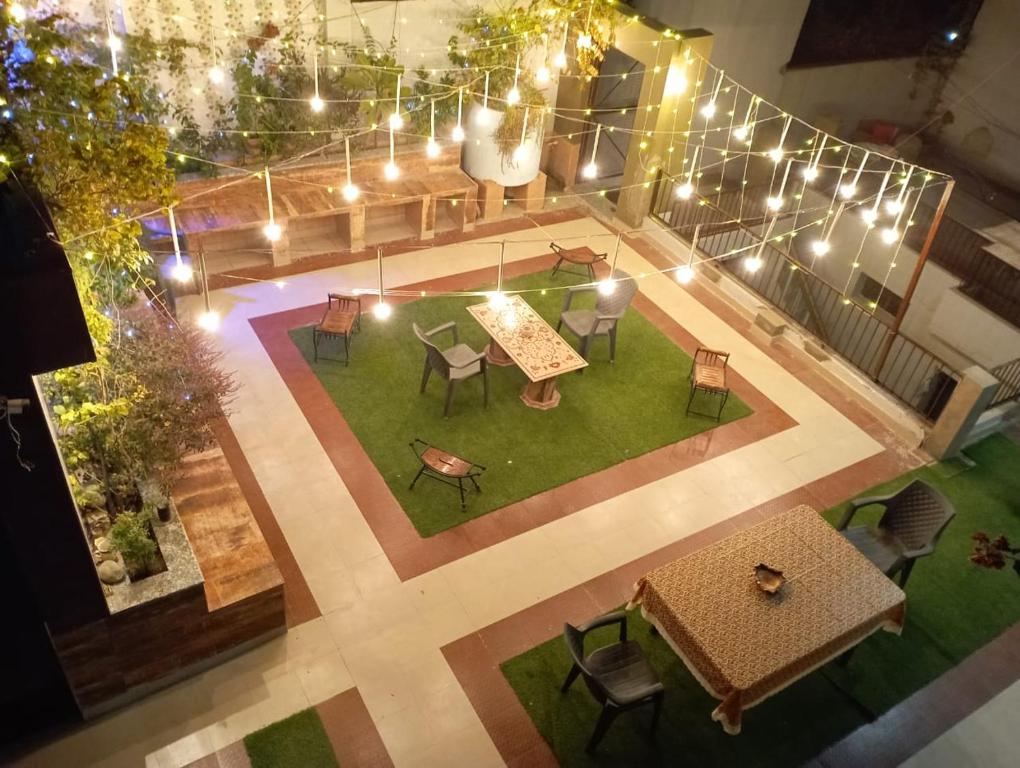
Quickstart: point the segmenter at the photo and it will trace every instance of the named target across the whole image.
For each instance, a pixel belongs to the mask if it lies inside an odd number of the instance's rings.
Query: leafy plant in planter
[[[358,98],[370,100],[361,102],[358,110],[361,126],[385,126],[394,108],[394,99],[398,96],[396,92],[397,78],[404,74],[404,67],[396,62],[396,41],[391,39],[389,46],[385,48],[366,31],[364,43],[360,46],[345,44],[343,49],[354,67],[346,68],[340,78],[348,92],[358,94]],[[380,131],[372,131],[373,146],[378,146]],[[413,91],[402,83],[400,98]],[[407,110],[402,108],[401,114]]]
[[[126,511],[118,515],[111,526],[108,537],[115,549],[121,554],[131,579],[141,578],[148,574],[156,554],[157,543],[150,537],[149,530],[152,515],[148,512],[137,513]]]

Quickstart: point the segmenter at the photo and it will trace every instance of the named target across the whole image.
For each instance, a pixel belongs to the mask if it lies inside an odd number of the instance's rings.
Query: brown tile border
[[[284,581],[284,603],[288,629],[321,616],[320,611],[278,523],[226,418],[213,422],[213,432],[259,527]]]
[[[425,539],[419,535],[340,412],[288,335],[291,329],[317,321],[322,306],[314,305],[249,319],[251,325],[401,579],[406,580],[554,520],[794,426],[795,422],[738,373],[731,374],[732,390],[754,410],[752,415],[634,458],[512,504]],[[633,306],[691,356],[699,342],[650,300],[639,293]],[[446,291],[470,289],[495,278],[495,266],[402,287],[414,291]],[[551,268],[556,258],[551,254],[515,262],[503,268],[506,279]]]
[[[353,688],[315,705],[339,763],[344,768],[390,768],[393,764],[376,727],[357,689]]]
[[[829,506],[807,486],[767,502],[579,585],[442,647],[441,651],[508,767],[558,766],[558,762],[500,670],[500,664],[560,634],[565,621],[576,623],[619,607],[631,597],[635,581],[650,570],[709,545],[723,537],[803,503],[819,509]],[[897,765],[1020,677],[1020,623],[875,721],[853,732],[815,758],[815,764],[827,767]],[[821,480],[855,486],[852,494],[868,488],[871,480],[852,483],[860,465],[855,464]],[[891,463],[887,463],[887,470],[900,471]],[[864,476],[873,477],[873,467]]]

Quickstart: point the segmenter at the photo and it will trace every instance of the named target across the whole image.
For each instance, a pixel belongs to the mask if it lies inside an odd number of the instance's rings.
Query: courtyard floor
[[[240,281],[212,292],[212,303],[224,318],[216,340],[240,386],[220,440],[285,577],[289,629],[285,635],[48,744],[21,760],[23,765],[149,766],[167,768],[245,764],[240,740],[257,729],[312,706],[317,708],[341,765],[486,766],[540,764],[539,753],[513,753],[512,743],[533,745],[533,733],[517,733],[521,720],[498,691],[489,701],[472,688],[495,664],[560,634],[563,621],[580,621],[627,602],[637,575],[798,503],[822,510],[927,462],[925,455],[906,444],[849,389],[832,383],[811,359],[783,343],[771,346],[753,332],[749,320],[701,277],[686,287],[656,272],[670,263],[660,248],[641,238],[625,237],[618,266],[641,278],[637,310],[689,356],[699,344],[731,352],[734,392],[753,413],[586,475],[422,538],[291,338],[290,330],[318,319],[327,292],[375,286],[377,265],[371,258],[266,281]],[[895,764],[912,757],[917,765],[933,765],[968,742],[949,727],[983,732],[973,717],[1004,718],[1018,694],[995,664],[968,660],[942,678],[825,753],[824,765]],[[561,211],[477,228],[467,239],[426,249],[394,247],[385,258],[386,286],[445,291],[495,281],[499,239],[505,239],[508,276],[542,269],[551,239],[611,251],[617,234],[583,212]],[[1016,631],[1009,631],[997,658],[1016,671]],[[466,386],[456,401],[454,414],[480,407],[478,393]],[[201,310],[197,296],[178,302],[183,315]],[[417,377],[406,382],[406,400],[419,398]],[[409,327],[398,305],[388,323]],[[631,353],[621,335],[618,365]],[[362,363],[356,338],[350,368]],[[593,365],[606,364],[604,348],[593,357]],[[402,446],[413,435],[393,435]],[[953,699],[932,709],[930,700]]]

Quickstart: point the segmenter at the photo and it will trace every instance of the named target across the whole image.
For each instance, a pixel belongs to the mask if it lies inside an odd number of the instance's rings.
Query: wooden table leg
[[[490,339],[490,342],[487,348],[486,354],[488,362],[493,365],[500,366],[510,366],[515,364],[506,352],[494,339]]]
[[[542,410],[548,410],[556,407],[559,403],[561,396],[557,388],[557,376],[535,382],[529,382],[525,387],[521,395],[521,399],[527,406]]]

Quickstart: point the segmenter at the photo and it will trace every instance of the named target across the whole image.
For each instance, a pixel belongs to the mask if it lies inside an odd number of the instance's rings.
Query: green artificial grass
[[[792,766],[807,761],[844,736],[900,702],[1020,620],[1020,580],[1010,571],[989,571],[970,564],[971,534],[980,530],[992,535],[1020,536],[1020,447],[1001,436],[993,436],[968,450],[975,467],[945,476],[941,466],[924,467],[860,495],[895,490],[917,476],[942,489],[958,511],[933,555],[918,562],[907,585],[907,622],[901,637],[880,631],[861,643],[846,669],[832,663],[744,713],[742,733],[729,737],[708,716],[717,704],[698,684],[662,639],[653,635],[637,610],[628,616],[631,637],[639,641],[663,679],[667,694],[656,740],[647,737],[651,711],[625,713],[616,720],[593,758],[583,750],[600,711],[580,679],[566,696],[558,692],[570,662],[562,637],[557,637],[503,664],[501,670],[562,765],[649,765]],[[589,648],[615,640],[612,628],[589,635]],[[860,510],[853,524],[877,521],[876,510]],[[845,504],[823,513],[830,522],[841,517]]]
[[[488,344],[488,335],[464,308],[480,302],[480,297],[431,297],[398,306],[389,320],[380,322],[367,312],[362,319],[362,331],[353,338],[351,366],[327,360],[313,361],[311,327],[295,329],[290,334],[420,534],[427,537],[504,506],[717,426],[716,420],[693,414],[685,418],[691,359],[634,308],[620,322],[616,363],[609,364],[607,338],[596,340],[586,372],[561,376],[558,386],[562,396],[559,406],[545,412],[528,407],[518,398],[527,380],[518,368],[490,366],[490,402],[483,409],[481,376],[459,385],[448,420],[442,417],[446,383],[434,374],[424,394],[418,394],[425,352],[410,328],[413,321],[425,330],[456,320],[461,341],[480,351]],[[420,466],[407,444],[415,437],[488,467],[480,481],[482,494],[469,494],[466,513],[461,511],[457,490],[424,477],[411,492],[408,486]],[[508,290],[577,284],[577,276],[543,272],[505,283]],[[562,305],[564,291],[526,293],[526,300],[554,326]],[[721,424],[748,415],[751,409],[732,393],[721,418]],[[713,410],[719,402],[699,392],[694,407]],[[594,297],[575,299],[574,306],[592,306]],[[437,339],[441,346],[452,342],[446,333]],[[324,354],[343,357],[333,345]]]
[[[318,714],[314,708],[309,708],[257,731],[245,737],[244,743],[253,768],[339,768],[332,746]]]

